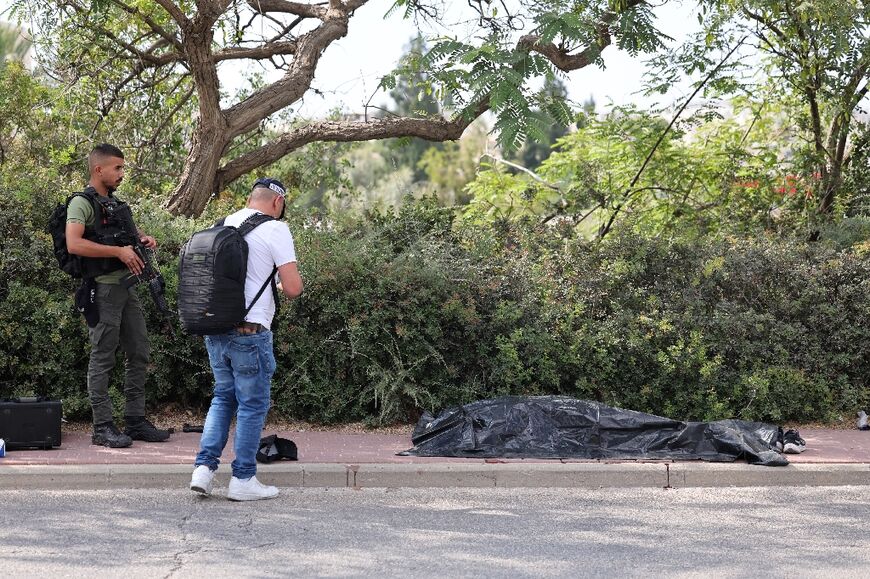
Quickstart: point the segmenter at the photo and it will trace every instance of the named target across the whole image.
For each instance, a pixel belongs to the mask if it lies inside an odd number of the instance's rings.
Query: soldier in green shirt
[[[145,384],[149,353],[147,330],[141,304],[133,287],[125,288],[119,282],[127,273],[140,274],[145,264],[132,247],[101,244],[93,234],[96,220],[101,219],[103,232],[117,226],[105,219],[104,205],[111,206],[120,203],[112,194],[122,181],[124,174],[124,154],[114,145],[100,144],[88,156],[90,179],[83,195],[77,195],[71,200],[67,209],[66,237],[68,253],[82,257],[84,277],[94,277],[99,321],[89,329],[91,348],[88,370],[88,390],[93,412],[94,429],[92,444],[118,448],[130,446],[133,440],[160,442],[169,439],[170,431],[157,429],[145,416]],[[115,365],[115,355],[119,344],[125,353],[125,432],[121,432],[113,422],[111,401],[108,392],[111,375]],[[150,249],[157,246],[155,239],[137,231],[143,244]]]

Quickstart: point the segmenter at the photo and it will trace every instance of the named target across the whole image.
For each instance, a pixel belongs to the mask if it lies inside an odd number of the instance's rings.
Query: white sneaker
[[[784,433],[783,440],[783,452],[790,454],[798,454],[804,452],[807,448],[805,440],[799,436],[799,431],[791,429]]]
[[[205,495],[211,494],[213,488],[215,472],[205,465],[199,465],[194,469],[190,484],[190,489],[195,492]]]
[[[280,493],[277,487],[264,485],[257,480],[256,475],[246,479],[240,479],[233,476],[230,482],[227,494],[227,498],[234,501],[247,501],[274,498]]]

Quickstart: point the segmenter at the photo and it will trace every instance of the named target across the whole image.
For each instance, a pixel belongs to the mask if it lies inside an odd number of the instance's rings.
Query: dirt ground
[[[267,417],[265,428],[271,431],[325,431],[346,434],[388,434],[392,435],[407,434],[409,439],[415,425],[409,424],[399,424],[387,426],[372,427],[362,423],[353,423],[337,425],[320,425],[298,420],[287,420],[270,413]],[[158,428],[172,428],[180,432],[184,424],[201,426],[204,422],[206,412],[181,411],[173,408],[159,410],[147,416]],[[92,424],[88,421],[64,421],[63,430],[70,432],[91,432]]]
[[[415,424],[399,424],[375,427],[362,423],[335,424],[329,425],[315,424],[298,420],[288,420],[270,413],[266,422],[265,428],[271,431],[325,431],[346,434],[374,434],[407,435],[409,439]],[[206,411],[199,412],[187,411],[171,407],[162,409],[147,416],[159,428],[173,428],[180,432],[184,424],[203,425]],[[834,422],[786,423],[781,426],[785,429],[823,429],[852,430],[856,428],[856,417],[842,417]],[[93,426],[87,421],[72,421],[64,423],[63,430],[73,432],[89,432]]]

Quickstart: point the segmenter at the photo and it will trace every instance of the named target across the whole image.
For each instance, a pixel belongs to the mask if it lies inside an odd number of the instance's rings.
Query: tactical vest
[[[94,211],[94,225],[86,226],[83,238],[99,244],[117,246],[130,245],[130,236],[138,236],[132,217],[132,212],[126,203],[113,197],[111,193],[107,196],[99,195],[93,187],[87,186],[81,195],[90,200]],[[127,268],[118,258],[103,258],[81,257],[82,269],[82,277],[86,278],[98,276]],[[132,226],[134,231],[126,230]]]

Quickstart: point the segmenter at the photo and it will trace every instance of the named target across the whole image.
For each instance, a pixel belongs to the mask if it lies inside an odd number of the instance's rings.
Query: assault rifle
[[[134,286],[141,282],[147,283],[148,288],[157,308],[166,320],[166,324],[172,337],[177,337],[172,323],[173,313],[169,308],[165,299],[165,281],[155,264],[152,250],[144,246],[141,241],[130,210],[125,203],[113,210],[109,209],[123,226],[123,232],[112,235],[112,244],[118,246],[131,246],[140,258],[144,265],[141,273],[137,275],[130,273],[126,275],[119,282],[125,289]]]

